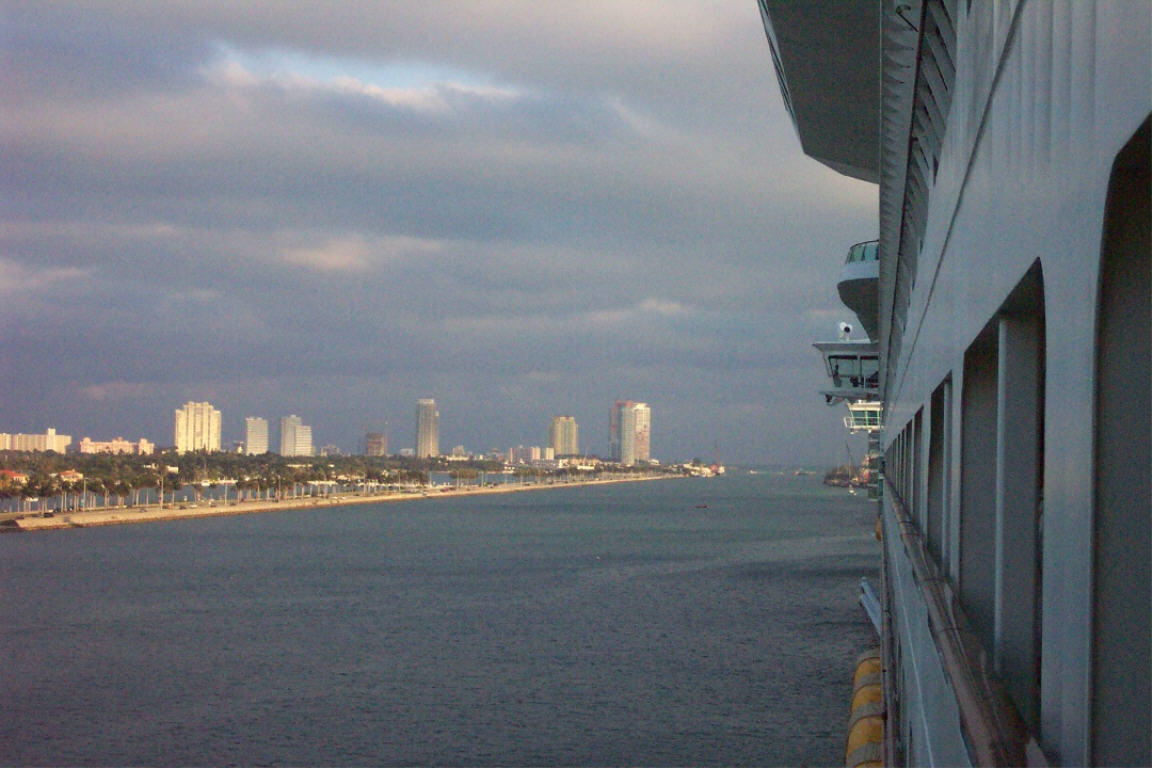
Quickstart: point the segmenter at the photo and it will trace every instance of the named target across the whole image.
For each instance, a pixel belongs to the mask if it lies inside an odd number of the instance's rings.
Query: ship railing
[[[855,244],[850,247],[844,264],[848,264],[879,261],[879,240],[873,240]]]
[[[883,426],[879,418],[873,418],[869,415],[851,415],[843,417],[844,428],[851,432],[870,432],[883,430]]]

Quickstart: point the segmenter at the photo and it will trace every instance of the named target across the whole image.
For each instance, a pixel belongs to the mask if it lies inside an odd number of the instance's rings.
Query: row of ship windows
[[[1045,567],[1061,574],[1067,563],[1044,560],[1046,349],[1043,271],[1037,260],[984,331],[966,350],[959,376],[948,375],[890,444],[885,457],[885,474],[920,533],[927,554],[949,584],[1024,725],[1044,744],[1041,730],[1044,604],[1055,597],[1044,589]],[[1150,390],[1149,307],[1149,124],[1148,120],[1116,161],[1110,186],[1100,266],[1092,400],[1093,424],[1089,540],[1091,564],[1091,592],[1086,597],[1092,651],[1085,662],[1090,693],[1085,704],[1091,763],[1151,764],[1152,663],[1148,638],[1152,636],[1152,577],[1148,574],[1152,509],[1149,499]],[[1070,537],[1081,511],[1062,507],[1058,522],[1063,539]],[[1062,676],[1068,670],[1055,666],[1048,673]],[[1062,588],[1053,577],[1048,590]]]
[[[1023,722],[1035,731],[1039,723],[1040,666],[1039,624],[1042,599],[1044,328],[1038,266],[1030,272],[1014,296],[1015,312],[1000,314],[966,353],[959,388],[950,374],[892,443],[886,459],[886,472],[920,531],[929,555],[956,590],[962,607]],[[959,420],[959,441],[953,441],[954,421]],[[954,502],[952,483],[958,481],[960,488]],[[960,397],[958,414],[953,400]]]

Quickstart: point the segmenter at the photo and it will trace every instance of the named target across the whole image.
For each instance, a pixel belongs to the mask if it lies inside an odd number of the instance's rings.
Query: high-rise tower
[[[609,433],[607,457],[611,460],[620,460],[620,422],[622,409],[631,402],[629,401],[616,400],[613,405],[610,411],[610,418]]]
[[[439,438],[438,429],[439,413],[434,399],[428,398],[421,398],[417,402],[416,458],[425,458],[439,455]]]
[[[553,450],[555,456],[569,456],[578,454],[578,426],[573,416],[558,415],[553,417],[549,428],[548,439],[548,444]]]
[[[299,416],[291,415],[281,418],[281,431],[280,454],[284,456],[313,456],[312,431],[311,426],[304,425]]]
[[[220,450],[221,422],[221,412],[207,402],[187,402],[183,408],[174,409],[174,442],[178,453],[201,450],[212,452]]]
[[[245,417],[245,453],[249,455],[260,455],[265,453],[269,450],[268,433],[268,420],[260,417]]]
[[[647,403],[619,400],[614,403],[610,416],[609,456],[627,466],[650,460],[650,408]]]

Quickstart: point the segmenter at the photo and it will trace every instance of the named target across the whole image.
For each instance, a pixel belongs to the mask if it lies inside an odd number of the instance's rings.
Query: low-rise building
[[[0,450],[33,451],[53,451],[63,454],[71,443],[71,435],[57,435],[55,428],[48,428],[44,434],[0,433]]]
[[[155,451],[155,444],[143,438],[135,442],[131,442],[121,437],[117,437],[110,441],[95,441],[88,437],[83,437],[80,442],[78,448],[80,454],[90,454],[103,453],[149,455]]]
[[[25,473],[7,469],[0,469],[0,487],[9,486],[23,486],[29,481],[30,476]]]

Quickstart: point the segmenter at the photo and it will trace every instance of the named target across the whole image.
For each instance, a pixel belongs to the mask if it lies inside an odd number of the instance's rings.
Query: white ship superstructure
[[[883,419],[883,549],[885,764],[1152,765],[1152,589],[1150,528],[1150,284],[1149,119],[1152,108],[1152,3],[1126,0],[835,0],[829,3],[760,0],[774,64],[805,152],[843,173],[880,183],[874,330],[865,330],[875,348],[875,393],[855,386],[872,376],[862,355],[845,378],[843,342],[820,343],[832,384],[824,396],[849,403],[851,424]]]

